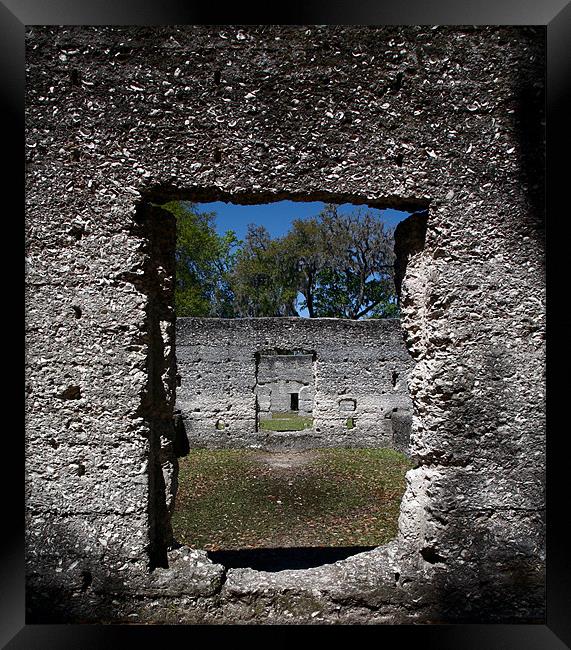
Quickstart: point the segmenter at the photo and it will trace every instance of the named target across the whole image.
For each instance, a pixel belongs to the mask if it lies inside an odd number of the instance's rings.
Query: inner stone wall
[[[405,346],[399,319],[358,321],[334,319],[269,318],[233,319],[178,318],[176,328],[176,351],[179,386],[177,390],[177,407],[181,412],[191,446],[220,447],[292,447],[323,446],[408,447],[406,427],[410,428],[412,406],[406,383],[413,362]],[[302,431],[274,432],[259,429],[258,415],[270,417],[271,398],[276,408],[286,411],[290,408],[287,390],[300,394],[300,414],[313,417],[313,427]],[[272,351],[306,351],[303,355],[267,355]],[[400,429],[395,443],[393,428],[393,415]],[[354,428],[347,429],[348,417],[354,418]],[[281,397],[270,396],[270,387]],[[288,390],[286,380],[294,388]]]
[[[30,26],[26,34],[26,584],[29,622],[300,622],[319,623],[520,622],[544,620],[544,443],[544,276],[543,186],[544,27],[309,26]],[[155,248],[167,249],[151,226],[161,221],[160,212],[141,212],[141,205],[175,199],[256,203],[284,199],[323,200],[430,212],[422,249],[414,227],[401,242],[402,328],[415,364],[408,381],[413,407],[411,454],[417,466],[408,473],[396,540],[385,547],[316,569],[271,574],[213,566],[199,550],[168,550],[164,524],[175,488],[176,463],[166,422],[174,406],[169,385],[174,376],[169,315],[162,293],[172,275]]]

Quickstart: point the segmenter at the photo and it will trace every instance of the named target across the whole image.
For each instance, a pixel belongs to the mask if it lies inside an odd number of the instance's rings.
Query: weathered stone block
[[[177,406],[193,426],[188,428],[191,443],[210,446],[249,445],[258,447],[265,444],[256,433],[256,409],[252,397],[256,395],[260,418],[272,413],[295,412],[313,418],[313,429],[321,445],[348,444],[346,422],[339,414],[358,410],[360,424],[352,430],[351,445],[380,446],[392,444],[387,425],[382,421],[385,412],[398,404],[411,408],[405,379],[412,365],[403,340],[398,320],[349,321],[338,319],[263,318],[259,319],[198,319],[178,318],[177,323],[177,356],[185,361],[177,367],[182,379],[177,395]],[[226,419],[240,435],[231,439],[218,435],[211,421],[222,405]],[[389,383],[394,371],[403,379],[397,387]],[[193,377],[191,369],[200,362],[201,381]],[[226,340],[231,339],[239,356],[232,356]],[[298,352],[312,349],[312,354]],[[294,435],[292,443],[299,441]]]

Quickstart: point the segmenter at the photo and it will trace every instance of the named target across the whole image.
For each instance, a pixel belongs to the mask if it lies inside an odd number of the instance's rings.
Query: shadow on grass
[[[209,558],[215,563],[221,564],[228,568],[250,568],[262,571],[275,572],[287,569],[305,569],[336,562],[361,552],[372,550],[374,546],[351,546],[349,547],[300,547],[278,548],[265,548],[213,551],[208,552]]]

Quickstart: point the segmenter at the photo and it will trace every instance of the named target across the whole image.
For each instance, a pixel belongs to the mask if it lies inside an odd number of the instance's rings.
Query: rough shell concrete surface
[[[27,600],[29,621],[328,622],[543,621],[544,613],[544,322],[543,169],[544,27],[189,26],[177,27],[32,27],[27,29],[27,375]],[[172,420],[175,389],[172,254],[174,224],[155,204],[171,198],[255,203],[286,198],[320,200],[429,211],[423,243],[419,245],[419,227],[407,228],[399,240],[404,335],[415,365],[408,382],[414,408],[411,453],[418,466],[408,473],[397,538],[387,547],[316,569],[269,574],[247,570],[225,570],[188,550],[169,552],[169,515],[177,485]]]
[[[293,448],[338,446],[345,447],[395,447],[408,450],[411,402],[405,381],[413,364],[404,342],[399,319],[356,321],[337,319],[265,318],[253,319],[178,318],[176,326],[176,352],[178,383],[176,405],[185,420],[186,433],[191,446],[216,448],[233,447]],[[296,392],[299,396],[299,414],[313,419],[312,427],[301,431],[275,432],[258,429],[258,416],[268,416],[274,404],[278,413],[289,410],[290,402],[281,391]],[[394,443],[393,418],[399,416],[398,441]],[[347,417],[353,418],[354,428],[347,429]]]

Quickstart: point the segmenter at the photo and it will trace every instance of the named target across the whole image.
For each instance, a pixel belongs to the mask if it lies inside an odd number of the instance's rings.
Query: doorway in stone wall
[[[256,400],[256,431],[268,432],[268,438],[280,432],[294,440],[294,432],[298,431],[313,430],[314,421],[313,416],[316,388],[316,372],[317,356],[314,350],[263,350],[255,353],[256,365],[256,381],[254,389]]]
[[[176,418],[189,452],[181,458],[172,527],[176,542],[207,550],[213,560],[229,566],[245,566],[269,570],[317,566],[385,543],[394,537],[405,473],[412,465],[405,453],[407,404],[381,406],[358,394],[347,369],[356,361],[347,354],[326,362],[319,378],[320,354],[313,348],[289,345],[265,332],[262,340],[250,341],[250,348],[235,339],[234,327],[250,327],[267,319],[318,325],[321,320],[361,323],[398,318],[396,292],[385,299],[386,314],[355,310],[354,304],[338,310],[326,290],[340,281],[327,267],[314,295],[278,285],[262,253],[280,252],[279,241],[288,238],[288,229],[264,232],[260,223],[232,235],[230,225],[239,226],[239,218],[220,217],[218,205],[180,202],[160,201],[163,210],[171,211],[179,225],[175,264],[180,262],[180,239],[200,244],[199,256],[185,278],[192,291],[174,297],[178,328],[192,325],[197,346],[176,344],[177,368]],[[244,284],[236,289],[241,301],[240,312],[231,310],[231,263],[254,263],[239,280]],[[375,417],[379,428],[390,426],[391,437],[377,444],[369,438],[364,445],[360,437],[366,422]],[[364,364],[360,384],[371,386],[384,359],[381,355]],[[379,395],[395,395],[394,366],[385,367],[386,385],[379,385]],[[225,334],[216,333],[221,345],[211,354],[213,332],[207,328],[215,321],[224,325]],[[302,275],[312,261],[307,253],[290,268]],[[194,211],[192,222],[180,235],[181,210]],[[338,382],[331,394],[319,395],[317,386]],[[399,422],[401,447],[394,448],[393,422]],[[296,215],[308,206],[298,201],[289,206]],[[326,429],[340,433],[333,443],[323,434]],[[281,301],[269,302],[267,291],[272,288]],[[267,204],[241,206],[251,210],[269,209]],[[250,258],[240,248],[248,238]],[[201,295],[196,280],[202,280],[206,289]],[[400,214],[394,223],[407,219],[410,212]],[[211,271],[222,273],[216,280],[207,275]],[[243,379],[245,394],[235,387]],[[399,389],[406,385],[406,377],[401,377]],[[255,303],[256,294],[267,302]]]

